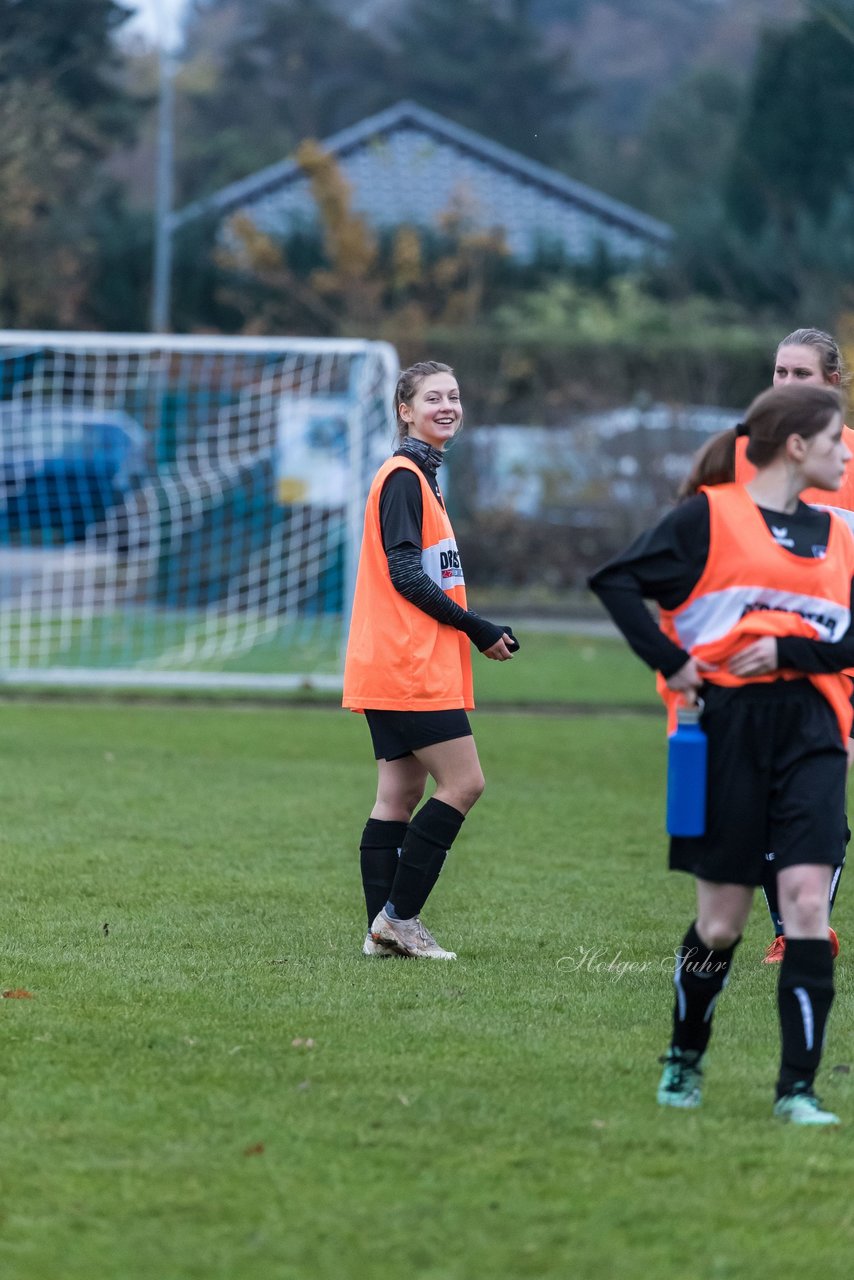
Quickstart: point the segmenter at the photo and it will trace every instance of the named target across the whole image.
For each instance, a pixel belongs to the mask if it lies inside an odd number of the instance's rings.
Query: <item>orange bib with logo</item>
[[[473,709],[473,693],[470,642],[466,634],[436,620],[406,599],[392,585],[381,534],[379,508],[383,484],[393,469],[406,468],[418,475],[422,491],[422,568],[462,609],[467,607],[463,572],[451,523],[422,472],[413,461],[401,456],[388,459],[375,476],[368,497],[345,664],[343,706],[354,710],[429,710]]]
[[[845,742],[852,725],[851,680],[841,673],[813,675],[785,670],[748,678],[735,677],[728,669],[728,660],[760,636],[802,636],[832,643],[841,639],[850,625],[851,582],[854,575],[854,539],[842,519],[831,511],[831,526],[825,555],[819,559],[796,556],[775,542],[756,504],[741,483],[704,488],[710,511],[710,545],[705,569],[689,597],[675,610],[660,610],[660,629],[694,657],[715,666],[703,675],[709,683],[730,686],[781,679],[808,678],[832,704]],[[672,719],[678,699],[659,676],[659,687]]]

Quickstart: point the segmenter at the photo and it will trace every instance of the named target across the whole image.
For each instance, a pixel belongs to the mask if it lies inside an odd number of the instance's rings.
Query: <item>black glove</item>
[[[507,645],[508,649],[513,653],[518,652],[521,646],[519,641],[515,636],[510,626],[504,626],[503,630],[509,638]]]
[[[469,609],[464,630],[481,653],[489,649],[506,634],[512,639],[508,647],[514,653],[521,647],[509,627],[499,626],[481,617]]]

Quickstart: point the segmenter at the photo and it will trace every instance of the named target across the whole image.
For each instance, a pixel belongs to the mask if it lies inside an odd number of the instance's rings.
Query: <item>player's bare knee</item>
[[[415,786],[410,788],[397,788],[393,790],[380,790],[377,795],[376,804],[371,816],[387,821],[409,822],[415,810],[423,798],[424,786]]]
[[[422,786],[414,786],[406,791],[401,797],[402,804],[408,811],[410,817],[423,799],[425,788]]]
[[[710,950],[717,951],[726,950],[734,945],[739,938],[741,932],[729,919],[711,917],[697,921],[696,932],[703,942]]]
[[[787,931],[796,933],[801,936],[821,936],[827,928],[828,900],[825,893],[816,891],[812,886],[792,894],[788,899],[781,898],[781,911],[784,919],[787,923]]]
[[[464,814],[468,813],[483,793],[485,786],[484,776],[480,773],[453,780],[453,785],[447,783],[437,787],[435,797]]]
[[[478,773],[477,775],[465,780],[461,797],[466,806],[463,812],[467,812],[479,799],[482,795],[485,788],[485,780],[482,773]]]

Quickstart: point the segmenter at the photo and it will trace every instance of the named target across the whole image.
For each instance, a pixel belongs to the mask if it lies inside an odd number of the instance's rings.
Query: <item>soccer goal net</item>
[[[373,472],[392,447],[391,403],[397,371],[397,354],[388,344],[354,340],[264,339],[0,332],[0,682],[278,688],[340,685],[342,654],[366,494]]]

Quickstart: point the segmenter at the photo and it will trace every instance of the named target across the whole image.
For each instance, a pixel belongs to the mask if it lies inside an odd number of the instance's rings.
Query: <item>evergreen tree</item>
[[[122,59],[113,37],[130,13],[113,0],[0,0],[0,242],[3,248],[0,270],[0,324],[7,327],[70,327],[93,322],[92,290],[101,244],[98,232],[100,203],[120,201],[114,185],[104,171],[103,162],[118,139],[130,136],[138,105],[124,93],[117,73]]]
[[[638,143],[638,156],[631,168],[635,186],[629,198],[646,210],[679,227],[693,218],[711,202],[717,203],[729,163],[743,99],[743,91],[733,78],[722,69],[703,69],[691,74],[655,103]]]
[[[399,93],[531,157],[555,165],[571,158],[569,132],[572,115],[586,94],[572,74],[570,53],[566,48],[546,49],[539,28],[531,22],[527,0],[501,4],[499,0],[412,0],[397,29]]]
[[[109,140],[131,134],[136,111],[122,90],[117,73],[122,60],[115,42],[116,33],[131,15],[117,0],[0,0],[0,87],[13,80],[47,85],[57,101],[91,124],[90,145],[93,150],[105,150]]]
[[[850,192],[854,163],[854,1],[830,3],[814,6],[821,13],[789,30],[768,32],[763,39],[750,92],[747,110],[738,136],[726,190],[726,208],[735,225],[748,234],[757,234],[770,225],[793,235],[803,214],[820,223],[828,217],[838,194]]]
[[[191,12],[188,27],[188,69],[183,78],[185,105],[178,154],[182,198],[190,199],[290,155],[304,139],[320,140],[390,103],[385,65],[389,56],[367,28],[354,27],[328,0],[213,0]]]

